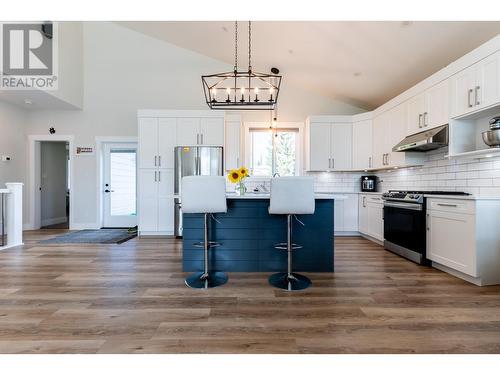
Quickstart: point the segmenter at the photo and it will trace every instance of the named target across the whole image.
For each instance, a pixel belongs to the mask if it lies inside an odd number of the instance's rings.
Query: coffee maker
[[[361,179],[361,191],[364,192],[376,192],[377,190],[377,184],[378,178],[375,176],[362,176]]]

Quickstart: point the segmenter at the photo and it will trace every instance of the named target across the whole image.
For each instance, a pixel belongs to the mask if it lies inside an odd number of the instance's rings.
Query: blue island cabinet
[[[228,200],[228,209],[226,214],[214,214],[215,220],[210,220],[209,234],[211,240],[219,242],[221,246],[209,250],[210,269],[228,272],[271,272],[286,271],[287,263],[287,250],[279,250],[274,248],[275,244],[286,241],[286,215],[272,215],[268,214],[269,199],[255,199],[236,198]],[[334,199],[316,199],[315,213],[311,215],[297,215],[297,218],[306,225],[302,226],[297,220],[293,219],[293,242],[304,246],[293,252],[293,270],[297,272],[334,272]],[[203,241],[203,214],[183,214],[183,271],[188,272],[203,270],[203,250],[193,246],[195,242]]]

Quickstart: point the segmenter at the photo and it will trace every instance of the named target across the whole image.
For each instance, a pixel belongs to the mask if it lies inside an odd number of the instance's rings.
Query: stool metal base
[[[228,277],[226,273],[222,272],[210,271],[208,273],[200,272],[192,274],[185,279],[185,283],[188,287],[198,289],[207,289],[212,288],[223,285],[228,282]]]
[[[305,276],[297,273],[290,273],[292,274],[284,273],[275,273],[269,277],[269,283],[273,286],[277,288],[283,289],[288,291],[301,290],[308,288],[311,284],[311,280]]]

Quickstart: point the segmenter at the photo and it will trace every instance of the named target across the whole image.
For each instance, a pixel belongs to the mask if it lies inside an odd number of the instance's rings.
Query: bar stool
[[[300,214],[313,214],[315,210],[314,185],[314,179],[310,177],[281,177],[271,179],[271,189],[269,213],[279,215],[287,215],[287,242],[275,245],[275,249],[287,250],[288,259],[287,272],[276,273],[270,276],[269,283],[275,287],[289,291],[305,289],[311,284],[310,279],[303,275],[292,272],[292,251],[303,247],[293,243],[292,240],[292,222],[294,217],[300,224],[305,225],[297,219],[295,215]]]
[[[206,289],[219,286],[225,284],[228,279],[227,274],[209,270],[208,250],[221,245],[218,242],[210,241],[208,232],[209,218],[213,218],[214,213],[227,213],[225,177],[221,176],[187,176],[182,178],[181,199],[183,213],[189,213],[204,214],[204,240],[193,245],[204,249],[204,271],[195,273],[187,277],[185,281],[186,285],[192,288],[202,288]]]

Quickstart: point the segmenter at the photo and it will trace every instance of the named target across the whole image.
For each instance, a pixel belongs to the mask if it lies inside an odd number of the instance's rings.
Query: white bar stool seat
[[[222,285],[226,283],[228,278],[226,273],[209,270],[209,264],[208,253],[209,249],[221,245],[210,240],[208,231],[209,219],[215,213],[227,213],[225,177],[221,176],[187,176],[182,178],[181,195],[182,209],[182,213],[204,214],[204,241],[195,244],[196,247],[202,247],[204,250],[204,271],[195,273],[187,277],[185,281],[186,285],[192,288],[202,288],[206,289]]]
[[[292,251],[303,247],[292,242],[292,220],[295,215],[314,214],[315,209],[314,186],[314,178],[310,177],[280,177],[271,179],[271,189],[269,213],[279,215],[287,215],[287,241],[276,245],[277,249],[287,250],[288,259],[287,272],[276,273],[270,276],[269,283],[278,288],[290,291],[295,290],[299,290],[307,288],[311,283],[310,279],[303,275],[292,272]]]

